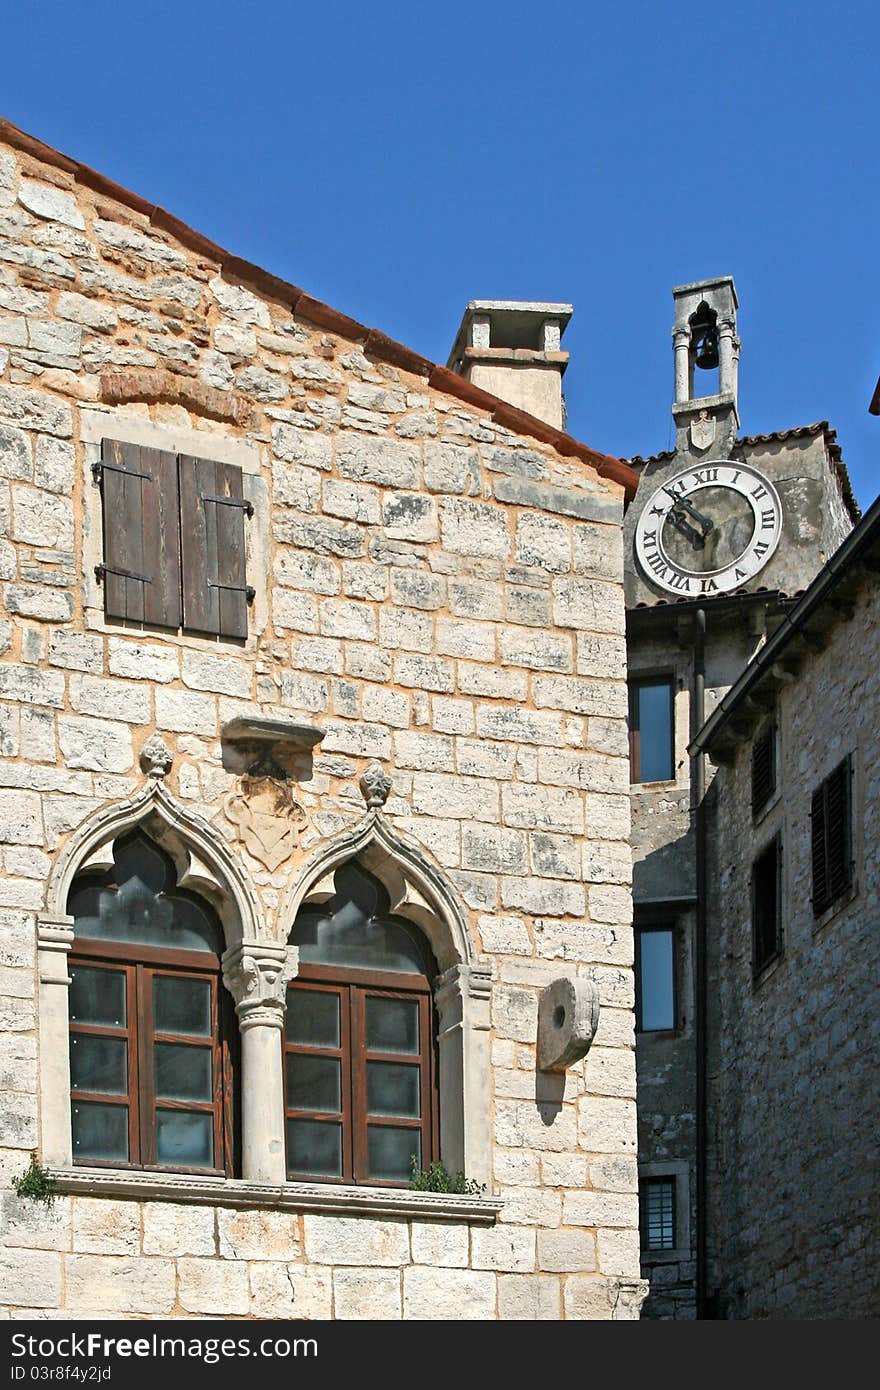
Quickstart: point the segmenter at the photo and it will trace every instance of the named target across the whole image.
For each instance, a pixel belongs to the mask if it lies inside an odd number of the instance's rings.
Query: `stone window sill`
[[[494,1223],[504,1203],[495,1197],[423,1192],[406,1189],[378,1188],[290,1182],[280,1186],[206,1176],[81,1167],[48,1170],[58,1193],[183,1203],[217,1204],[346,1215],[416,1218],[437,1221],[459,1221],[488,1226]]]
[[[640,1260],[643,1267],[675,1263],[689,1262],[693,1257],[690,1249],[680,1248],[669,1250],[641,1250]]]

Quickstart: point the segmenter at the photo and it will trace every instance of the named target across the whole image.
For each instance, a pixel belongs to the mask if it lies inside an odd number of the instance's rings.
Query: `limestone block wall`
[[[97,179],[86,187],[70,165],[0,145],[0,842],[1,1302],[11,1316],[635,1317],[645,1290],[639,1281],[628,784],[620,488],[581,461],[515,432],[409,371],[369,357],[334,316],[333,330],[292,314],[288,302],[237,283],[190,235],[178,239]],[[462,905],[474,957],[488,973],[489,1089],[464,1101],[489,1121],[488,1192],[501,1202],[497,1222],[301,1211],[267,1197],[264,1209],[226,1199],[191,1203],[102,1195],[101,1186],[59,1197],[51,1211],[14,1197],[9,1186],[44,1140],[40,1126],[55,1059],[41,1054],[36,928],[64,848],[98,817],[141,793],[143,745],[158,732],[174,759],[164,783],[175,805],[232,854],[268,944],[287,939],[286,890],[306,859],[365,818],[358,778],[377,759],[393,780],[383,814],[392,834],[411,842]],[[100,561],[101,499],[90,470],[105,436],[237,463],[256,513],[248,531],[248,580],[256,589],[246,641],[235,643],[105,621],[93,566]],[[220,726],[247,713],[316,723],[325,737],[297,773],[295,794],[306,820],[288,860],[271,871],[245,847],[226,807],[238,775],[224,763]],[[602,1008],[593,1050],[561,1080],[536,1073],[536,1019],[539,990],[562,973],[595,980]]]
[[[778,701],[779,793],[764,816],[753,825],[750,794],[751,741],[744,738],[732,767],[721,768],[714,782],[717,820],[711,839],[717,858],[709,879],[717,889],[710,913],[717,990],[711,991],[712,1113],[710,1128],[710,1290],[717,1290],[720,1314],[733,1317],[844,1318],[876,1316],[878,1308],[876,1270],[880,1244],[875,1163],[877,1125],[876,1042],[880,1025],[876,985],[880,955],[880,763],[878,755],[880,596],[873,580],[860,592],[850,621],[839,619]],[[853,809],[856,891],[816,921],[811,908],[810,807],[812,792],[848,753],[854,760]],[[778,831],[782,837],[782,955],[755,984],[752,978],[749,874],[753,859]]]

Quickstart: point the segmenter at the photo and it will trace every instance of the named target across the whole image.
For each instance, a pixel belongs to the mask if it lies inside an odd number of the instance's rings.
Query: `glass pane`
[[[417,1000],[368,996],[365,1001],[366,1015],[366,1044],[368,1051],[413,1054],[419,1053],[419,1005]]]
[[[201,1036],[211,1036],[211,983],[207,980],[155,975],[153,981],[154,1031]]]
[[[674,1004],[674,968],[673,935],[671,930],[644,931],[639,932],[640,962],[640,1026],[642,1031],[673,1029],[675,1025]]]
[[[293,987],[288,990],[285,1024],[285,1035],[288,1042],[306,1044],[318,1047],[340,1047],[340,1026],[339,995],[332,993]]]
[[[115,868],[97,879],[93,876],[73,886],[68,903],[68,910],[75,918],[76,936],[218,953],[223,949],[222,932],[210,908],[187,896],[175,893],[176,875],[173,863],[147,836],[136,834],[115,842],[113,849]]]
[[[670,682],[665,680],[654,683],[639,684],[638,689],[638,724],[640,735],[640,781],[644,782],[674,779],[672,757],[672,691]]]
[[[286,1058],[287,1080],[287,1105],[290,1109],[339,1113],[341,1109],[341,1063],[335,1059],[302,1054],[288,1053]]]
[[[161,1099],[212,1101],[212,1049],[205,1047],[193,1047],[171,1044],[155,1044],[155,1076],[156,1096]]]
[[[127,1044],[125,1040],[81,1034],[73,1034],[70,1039],[71,1087],[76,1090],[121,1095],[127,1094]]]
[[[367,1062],[367,1100],[368,1114],[420,1118],[420,1066],[379,1062]]]
[[[640,1213],[642,1233],[642,1248],[649,1250],[670,1250],[675,1248],[675,1178],[643,1180],[640,1196]]]
[[[435,969],[426,944],[415,927],[389,915],[390,907],[388,896],[381,884],[353,860],[339,868],[334,877],[335,894],[320,911],[310,909],[299,914],[290,938],[292,943],[298,945],[302,962],[421,974],[434,974]]]
[[[342,1130],[339,1124],[308,1120],[287,1120],[288,1174],[299,1175],[342,1176]]]
[[[417,1167],[421,1167],[421,1135],[418,1129],[404,1129],[382,1126],[368,1126],[368,1154],[369,1176],[373,1178],[410,1183],[412,1176],[412,1156],[415,1155]]]
[[[87,1159],[128,1161],[128,1107],[77,1102],[72,1105],[72,1134],[74,1159],[82,1161]]]
[[[161,1165],[213,1167],[213,1114],[160,1111],[156,1111],[156,1132],[157,1160]]]
[[[69,1012],[72,1022],[109,1026],[125,1027],[127,1022],[126,1007],[126,977],[124,972],[91,968],[75,965],[70,970]]]

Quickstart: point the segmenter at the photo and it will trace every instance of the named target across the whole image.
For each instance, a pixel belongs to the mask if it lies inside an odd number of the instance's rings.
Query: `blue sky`
[[[20,2],[4,7],[2,115],[172,211],[212,238],[436,360],[445,361],[465,302],[474,296],[571,300],[576,313],[564,342],[572,356],[566,379],[570,431],[593,446],[623,456],[666,448],[670,440],[672,284],[724,273],[735,276],[740,300],[742,428],[750,434],[828,418],[837,429],[860,502],[866,507],[880,488],[880,422],[866,411],[880,368],[880,289],[878,285],[877,69],[880,9],[866,0],[739,0],[735,4],[479,1],[443,3],[264,0],[247,6],[227,0]]]

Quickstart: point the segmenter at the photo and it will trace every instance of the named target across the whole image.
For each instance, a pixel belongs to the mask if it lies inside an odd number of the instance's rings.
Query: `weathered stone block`
[[[372,482],[388,488],[418,489],[420,472],[418,447],[403,440],[342,432],[337,437],[336,454],[337,468],[342,477],[364,482]]]
[[[330,1319],[331,1315],[332,1295],[332,1275],[330,1270],[295,1264],[268,1263],[250,1264],[248,1272],[251,1295],[251,1316],[263,1318],[296,1318],[306,1320]]]
[[[223,1259],[252,1260],[277,1260],[284,1261],[295,1259],[299,1253],[299,1225],[297,1216],[286,1212],[266,1210],[238,1210],[221,1208],[217,1215],[219,1238],[219,1254]]]
[[[156,714],[156,724],[161,729],[179,732],[212,735],[217,734],[217,718],[216,701],[212,696],[186,691],[161,689],[155,692]]]
[[[175,1301],[174,1263],[170,1260],[82,1254],[67,1256],[65,1260],[66,1306],[84,1314],[92,1310],[102,1313],[144,1313],[158,1315],[170,1313]],[[215,1308],[219,1316],[232,1309]]]
[[[394,676],[397,684],[418,689],[448,693],[453,691],[455,685],[453,668],[450,662],[439,658],[431,658],[421,655],[401,653],[394,656]]]
[[[475,1228],[472,1233],[472,1264],[474,1269],[487,1269],[516,1272],[533,1271],[535,1267],[535,1231],[523,1228],[499,1224],[488,1228]]]
[[[563,633],[541,632],[531,628],[507,626],[502,628],[499,634],[499,644],[502,661],[516,666],[521,666],[536,670],[572,672],[574,659],[571,638]]]
[[[179,654],[166,646],[129,641],[110,636],[108,666],[112,675],[166,684],[177,678],[179,671]],[[100,638],[82,639],[97,642],[100,650]],[[50,640],[50,657],[52,650],[54,635]],[[69,641],[74,634],[68,634]]]
[[[243,1262],[185,1256],[177,1261],[178,1281],[178,1294],[180,1305],[188,1311],[211,1314],[217,1317],[227,1317],[231,1314],[246,1314],[250,1303],[247,1268]]]
[[[380,1320],[399,1319],[401,1315],[401,1280],[397,1271],[368,1268],[348,1268],[333,1270],[334,1309],[336,1318],[347,1320]]]
[[[78,1254],[138,1255],[140,1251],[141,1233],[140,1209],[137,1203],[79,1197],[73,1201],[73,1249]]]
[[[441,536],[444,549],[459,554],[485,557],[490,556],[505,557],[510,553],[511,539],[507,515],[503,509],[459,499],[452,499],[441,502]]]
[[[69,686],[71,706],[79,713],[114,719],[137,725],[149,723],[151,716],[151,697],[149,689],[141,684],[135,684],[119,680],[104,680],[88,675],[74,674],[70,679]]]
[[[128,725],[96,718],[65,716],[58,719],[58,732],[59,742],[67,767],[117,773],[130,771],[134,764],[131,733]]]
[[[56,1309],[60,1307],[61,1291],[61,1257],[58,1253],[28,1249],[24,1250],[0,1250],[0,1302],[7,1307],[34,1309]]]
[[[306,1257],[312,1262],[335,1265],[384,1266],[398,1267],[409,1262],[409,1232],[407,1222],[306,1214],[303,1219]]]
[[[170,1257],[191,1256],[213,1256],[215,1252],[215,1214],[212,1208],[191,1204],[183,1205],[161,1202],[143,1204],[143,1251],[145,1255],[157,1255]]]
[[[414,1221],[411,1228],[412,1254],[413,1262],[417,1265],[464,1268],[468,1263],[468,1228],[445,1222],[426,1223]]]
[[[491,1271],[482,1272],[466,1269],[442,1269],[423,1267],[412,1267],[404,1271],[404,1318],[408,1320],[492,1320],[496,1314],[496,1275]]]
[[[519,1320],[558,1320],[561,1316],[561,1293],[560,1280],[551,1276],[528,1275],[501,1275],[498,1282],[498,1306],[500,1318]]]

